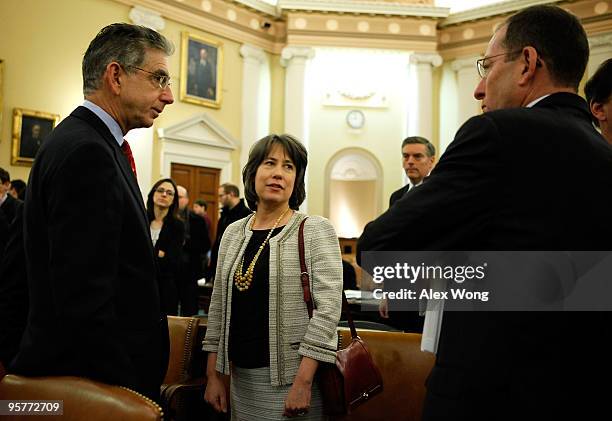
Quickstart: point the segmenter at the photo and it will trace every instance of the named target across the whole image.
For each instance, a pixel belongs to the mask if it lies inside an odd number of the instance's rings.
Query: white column
[[[590,53],[589,61],[587,67],[587,77],[590,77],[594,74],[601,63],[606,60],[612,58],[612,33],[607,34],[601,35],[590,38],[589,37]]]
[[[308,142],[308,102],[306,84],[306,72],[308,61],[314,57],[314,50],[309,47],[296,47],[288,46],[283,49],[281,55],[281,66],[286,67],[285,84],[285,132],[294,135],[306,145]]]
[[[479,56],[456,59],[451,64],[451,68],[456,73],[458,100],[458,114],[457,129],[470,118],[480,113],[480,102],[475,99],[473,94],[477,85],[480,81],[476,66],[476,61],[482,57]]]
[[[432,139],[433,131],[432,117],[433,113],[433,95],[432,68],[442,65],[442,59],[440,55],[436,54],[411,54],[409,61],[410,65],[410,92],[414,92],[409,103],[407,132],[409,136],[422,136],[428,139]]]
[[[243,168],[247,161],[250,148],[255,142],[269,133],[270,107],[270,75],[267,56],[261,48],[245,44],[240,47],[240,54],[243,58],[242,103],[242,120],[241,141],[240,168]],[[241,194],[244,190],[241,179],[240,181]]]
[[[285,123],[284,128],[285,132],[298,138],[308,150],[309,136],[308,128],[309,122],[308,113],[309,105],[307,83],[306,77],[308,61],[314,57],[314,50],[309,47],[300,47],[288,46],[283,49],[281,55],[281,66],[286,67],[285,82]],[[300,208],[302,211],[307,212],[307,201],[305,201]],[[306,185],[308,191],[308,183],[306,179]]]

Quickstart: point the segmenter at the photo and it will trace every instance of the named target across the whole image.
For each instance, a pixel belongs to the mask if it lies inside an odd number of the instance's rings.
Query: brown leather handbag
[[[343,300],[343,312],[346,314],[351,333],[351,343],[345,348],[337,351],[335,364],[325,363],[320,362],[317,374],[323,400],[324,410],[327,415],[342,415],[347,414],[383,390],[382,377],[371,356],[364,341],[357,334],[352,316],[343,290],[342,296]],[[303,234],[305,219],[300,223],[298,240],[301,272],[301,280],[303,289],[304,299],[307,306],[309,316],[311,319],[314,306],[310,289],[309,276],[305,262],[304,251],[304,239]]]

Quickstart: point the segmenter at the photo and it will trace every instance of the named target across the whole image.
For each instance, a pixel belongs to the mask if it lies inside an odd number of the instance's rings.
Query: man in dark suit
[[[0,363],[7,368],[18,351],[21,339],[26,326],[29,306],[27,279],[23,241],[23,202],[19,202],[17,208],[14,221],[10,226],[4,255],[0,254]]]
[[[240,192],[238,186],[230,183],[225,183],[220,186],[218,191],[219,203],[222,206],[220,219],[217,224],[216,237],[211,253],[211,259],[209,273],[209,278],[214,281],[220,244],[223,234],[226,229],[230,224],[251,214],[251,210],[245,205],[244,200],[240,198]]]
[[[185,231],[184,240],[181,253],[181,262],[177,282],[178,300],[180,303],[180,312],[181,316],[192,316],[198,314],[198,286],[197,281],[204,277],[204,273],[203,263],[207,254],[211,247],[210,239],[204,219],[189,209],[189,194],[185,187],[178,185],[177,190],[179,197],[179,213],[183,219]]]
[[[402,155],[402,165],[406,175],[408,177],[409,183],[397,190],[390,196],[389,207],[391,207],[411,189],[422,184],[424,180],[430,173],[435,162],[435,148],[433,144],[423,137],[417,136],[411,136],[403,140],[401,149]],[[386,323],[391,325],[406,332],[412,332],[421,333],[423,329],[423,318],[418,311],[409,311],[405,309],[398,308],[394,308],[394,302],[391,302],[391,308],[389,308],[389,301],[385,298],[380,300],[379,305],[379,314],[383,319],[387,319]],[[404,286],[394,280],[386,280],[385,285],[385,291],[396,291]]]
[[[378,219],[367,225],[358,244],[359,251],[390,250],[611,250],[612,230],[609,214],[612,185],[612,151],[592,126],[586,102],[576,94],[590,54],[586,35],[577,18],[559,7],[535,6],[523,10],[511,17],[495,32],[484,57],[478,64],[481,80],[474,93],[485,113],[469,120],[462,126],[425,184],[408,193]],[[444,312],[435,365],[428,379],[423,420],[446,420],[556,419],[556,415],[574,405],[585,411],[604,401],[594,398],[583,400],[584,392],[593,393],[596,383],[610,376],[609,340],[610,324],[608,313],[588,312],[457,312]]]
[[[15,199],[9,192],[11,185],[10,179],[10,175],[7,171],[0,167],[0,209],[3,213],[9,225],[10,225],[15,217],[17,208],[20,201],[19,199]]]
[[[208,53],[205,47],[199,50],[200,56],[196,63],[195,74],[195,78],[196,84],[195,88],[197,95],[204,98],[213,99],[215,98],[215,70],[208,57]]]
[[[405,173],[409,180],[409,183],[394,192],[390,197],[389,206],[391,206],[405,194],[408,190],[421,184],[424,178],[428,176],[432,169],[435,161],[435,148],[433,144],[423,137],[415,136],[411,136],[403,140],[401,149],[402,155],[402,163]]]
[[[131,129],[151,126],[154,120],[173,99],[169,85],[168,58],[174,48],[163,36],[148,28],[126,24],[113,24],[102,29],[90,44],[83,58],[84,103],[54,129],[42,145],[30,174],[24,212],[24,243],[31,313],[18,352],[9,371],[27,376],[74,375],[128,387],[156,400],[167,367],[168,347],[167,320],[162,316],[153,250],[144,206],[136,178],[136,170],[131,150],[122,137]]]
[[[4,213],[0,208],[0,263],[4,254],[6,245],[8,241],[9,235],[9,228],[10,226]]]

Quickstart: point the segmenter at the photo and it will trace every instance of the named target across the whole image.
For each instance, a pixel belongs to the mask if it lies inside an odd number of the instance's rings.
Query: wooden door
[[[219,214],[218,190],[220,182],[220,169],[195,166],[191,165],[171,163],[171,178],[179,185],[181,185],[187,189],[189,194],[189,204],[190,210],[194,201],[198,199],[204,200],[208,203],[207,213],[212,223],[210,228],[211,232],[211,238],[214,242]]]

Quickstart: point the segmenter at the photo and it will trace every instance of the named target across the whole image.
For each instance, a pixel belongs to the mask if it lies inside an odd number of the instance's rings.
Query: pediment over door
[[[229,132],[209,115],[202,113],[171,126],[158,128],[158,135],[161,142],[160,167],[162,177],[170,177],[173,163],[183,164],[207,168],[215,168],[221,170],[220,177],[220,182],[237,182],[232,177],[232,153],[241,144]]]
[[[226,130],[210,116],[206,114],[200,114],[188,119],[166,128],[162,128],[158,129],[158,135],[160,139],[183,142],[188,142],[218,148],[229,150],[235,150],[239,142]]]

